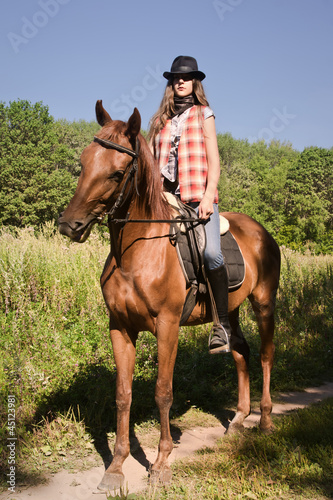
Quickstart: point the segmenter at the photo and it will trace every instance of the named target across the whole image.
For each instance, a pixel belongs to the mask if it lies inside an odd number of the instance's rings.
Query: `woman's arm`
[[[150,150],[154,157],[155,152],[154,150],[153,139],[151,138],[148,143],[148,146]]]
[[[199,217],[204,218],[208,218],[213,212],[213,204],[216,190],[220,175],[220,161],[218,148],[216,135],[215,120],[214,115],[205,120],[203,128],[206,151],[208,168],[206,192],[199,206]]]

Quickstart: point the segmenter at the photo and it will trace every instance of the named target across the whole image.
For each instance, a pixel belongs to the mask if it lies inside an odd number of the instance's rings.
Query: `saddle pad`
[[[222,252],[225,262],[227,266],[229,279],[229,292],[237,290],[241,285],[245,278],[245,268],[244,259],[240,249],[234,237],[229,230],[221,236],[221,244]]]
[[[245,278],[245,266],[243,257],[240,249],[235,239],[229,230],[230,225],[228,220],[220,214],[220,223],[221,243],[222,253],[228,270],[229,282],[229,292],[237,290],[241,285]],[[179,226],[178,241],[176,246],[179,259],[188,287],[191,283],[197,284],[197,279],[196,271],[193,267],[193,256],[194,248],[189,248],[187,238],[180,238],[181,234],[187,232],[184,224],[181,222],[177,225]],[[163,195],[172,207],[175,217],[180,215],[187,216],[193,214],[184,214],[184,210],[181,210],[181,203],[177,197],[165,191]],[[199,242],[200,253],[204,252],[205,242],[205,238],[204,234],[197,233],[197,246]],[[205,233],[204,226],[199,225],[196,229]],[[176,232],[172,227],[172,231],[175,235]],[[179,243],[182,239],[182,244]]]

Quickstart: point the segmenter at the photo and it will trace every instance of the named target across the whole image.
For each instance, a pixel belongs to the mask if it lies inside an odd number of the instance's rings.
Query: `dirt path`
[[[98,492],[97,487],[104,473],[104,465],[84,472],[72,473],[62,471],[52,476],[47,485],[43,485],[26,489],[17,488],[15,493],[4,492],[0,496],[0,500],[104,500],[107,496]],[[221,425],[216,427],[206,428],[197,428],[183,432],[169,459],[170,463],[194,453],[198,449],[214,445],[216,440],[224,436],[226,429]],[[304,407],[329,397],[333,397],[333,383],[328,383],[322,386],[308,389],[302,392],[281,393],[281,403],[273,405],[273,415],[285,414],[293,410]],[[153,463],[156,457],[157,450],[145,449],[144,454],[140,456],[130,455],[125,462],[123,469],[127,483],[128,493],[134,493],[144,489],[147,485],[147,470],[149,463]],[[247,428],[258,424],[260,414],[259,408],[255,408],[245,422]]]

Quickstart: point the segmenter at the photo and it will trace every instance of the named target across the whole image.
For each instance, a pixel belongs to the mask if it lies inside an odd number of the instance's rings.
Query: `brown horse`
[[[122,465],[129,453],[129,422],[136,343],[139,331],[150,331],[156,336],[158,348],[158,374],[155,393],[155,398],[160,414],[161,432],[157,458],[152,468],[152,478],[167,482],[172,475],[167,461],[173,447],[169,423],[169,411],[173,401],[172,380],[177,351],[179,324],[186,295],[186,286],[175,248],[169,239],[170,227],[170,209],[161,193],[160,175],[154,159],[144,138],[140,133],[141,118],[137,108],[127,122],[113,121],[102,105],[102,101],[96,101],[96,118],[102,128],[91,144],[85,148],[81,156],[82,170],[75,193],[68,207],[59,219],[59,231],[77,242],[83,242],[89,235],[92,225],[108,214],[111,248],[101,278],[102,291],[109,311],[111,340],[117,369],[116,394],[117,416],[117,433],[113,461],[105,473],[99,488],[103,490],[110,490],[124,483]],[[242,251],[245,262],[245,280],[239,289],[229,294],[229,307],[232,330],[231,347],[238,374],[238,400],[237,411],[228,430],[234,430],[242,426],[244,419],[250,414],[250,396],[248,362],[249,349],[239,325],[239,306],[248,297],[255,313],[261,338],[261,361],[263,373],[263,388],[260,427],[264,432],[272,429],[271,412],[270,381],[274,352],[273,340],[275,299],[280,273],[280,253],[276,242],[262,226],[244,214],[224,213],[230,224],[230,229]],[[186,324],[195,325],[212,321],[209,296],[202,296]],[[138,223],[125,222],[116,224],[111,221],[116,215],[118,219],[134,220]]]

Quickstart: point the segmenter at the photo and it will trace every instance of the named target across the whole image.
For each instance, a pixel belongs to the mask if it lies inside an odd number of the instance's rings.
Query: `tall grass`
[[[275,361],[272,376],[272,387],[273,391],[301,389],[310,384],[315,385],[333,376],[333,366],[331,362],[333,350],[333,259],[331,255],[314,256],[309,253],[301,254],[286,248],[281,248],[282,262],[280,284],[277,296],[276,315],[276,324],[274,341],[276,346]],[[252,374],[253,390],[257,391],[258,386],[257,376],[261,377],[258,355],[260,344],[256,323],[249,302],[246,302],[241,312],[241,322],[252,351]]]
[[[2,354],[0,364],[1,404],[1,458],[6,461],[5,441],[7,434],[6,406],[8,394],[15,394],[17,400],[16,417],[16,431],[20,441],[19,453],[23,458],[20,467],[21,473],[27,475],[27,450],[34,445],[36,470],[41,470],[48,465],[48,455],[39,449],[49,446],[52,454],[57,439],[61,441],[66,428],[79,426],[82,431],[75,431],[71,443],[66,441],[67,453],[73,451],[81,437],[86,446],[92,438],[100,454],[107,453],[106,438],[115,432],[116,414],[114,397],[115,385],[115,368],[108,332],[108,319],[98,280],[109,249],[108,235],[93,233],[84,245],[73,244],[58,234],[55,227],[49,223],[36,235],[31,228],[9,232],[4,229],[0,235],[0,346]],[[283,248],[283,260],[281,282],[277,300],[276,329],[276,360],[272,378],[272,391],[289,390],[312,385],[333,377],[332,359],[333,337],[333,257],[302,255]],[[180,329],[179,348],[174,379],[174,402],[171,413],[172,418],[181,417],[191,408],[196,407],[221,419],[228,418],[237,398],[237,379],[231,356],[210,357],[207,351],[208,325],[197,327]],[[157,370],[157,356],[156,341],[150,333],[141,332],[137,346],[137,360],[134,377],[132,412],[133,433],[137,424],[150,422],[154,425],[158,418],[154,398],[154,387]],[[249,304],[245,303],[241,310],[242,328],[251,348],[251,390],[255,399],[260,397],[262,380],[259,356],[259,338],[254,317]],[[29,470],[33,470],[30,455]]]
[[[16,431],[21,443],[18,451],[32,440],[38,421],[42,421],[41,427],[45,430],[45,423],[55,419],[59,413],[68,414],[73,406],[77,418],[79,411],[75,398],[60,396],[67,393],[73,382],[80,374],[93,368],[93,375],[96,379],[103,366],[113,367],[108,335],[108,318],[99,285],[99,276],[108,251],[108,243],[95,234],[87,245],[74,245],[60,235],[52,225],[46,225],[38,235],[31,228],[14,232],[2,231],[0,238],[0,346],[2,354],[0,362],[1,410],[1,457],[6,461],[7,420],[6,416],[7,394],[16,395]],[[51,402],[57,395],[64,403],[60,405]],[[90,391],[82,385],[81,392]]]
[[[38,236],[30,228],[14,234],[3,232],[0,238],[0,300],[1,314],[0,318],[1,346],[3,350],[2,369],[3,380],[26,403],[26,399],[30,400],[29,393],[36,399],[40,393],[46,394],[56,386],[63,384],[63,375],[67,376],[67,365],[71,370],[104,356],[105,352],[109,352],[107,334],[107,317],[99,286],[99,274],[107,253],[107,247],[100,238],[95,237],[86,245],[81,247],[72,245],[56,233],[52,226],[48,224]]]

